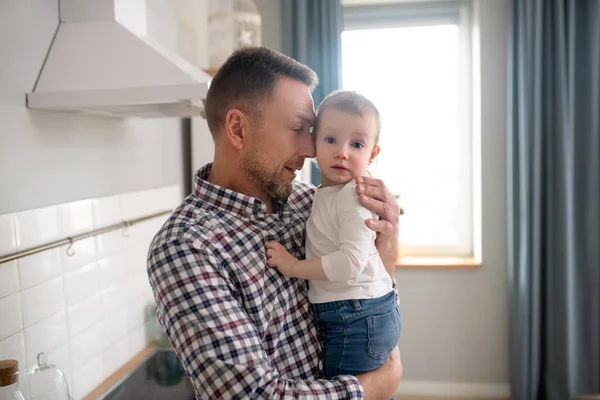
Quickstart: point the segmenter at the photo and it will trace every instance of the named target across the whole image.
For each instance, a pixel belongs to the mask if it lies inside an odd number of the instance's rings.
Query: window
[[[400,196],[400,203],[406,212],[401,219],[401,233],[402,253],[406,256],[473,256],[473,145],[471,125],[471,75],[469,2],[446,1],[362,6],[345,6],[344,11],[344,31],[342,35],[342,80],[344,89],[355,90],[369,97],[379,109],[382,117],[381,150],[372,172],[386,183],[392,192]]]

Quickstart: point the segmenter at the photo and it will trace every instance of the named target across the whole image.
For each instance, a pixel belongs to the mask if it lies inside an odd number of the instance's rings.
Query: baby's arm
[[[307,260],[299,260],[293,256],[278,242],[269,242],[267,245],[267,264],[272,267],[277,267],[280,272],[285,276],[302,279],[313,280],[328,280],[328,279],[324,272],[320,257]]]
[[[315,280],[346,281],[357,277],[366,266],[370,251],[375,251],[374,244],[376,234],[366,226],[365,221],[373,217],[372,212],[362,206],[359,202],[353,184],[347,184],[340,192],[336,199],[336,203],[339,226],[339,249],[335,252],[322,257],[305,260],[298,260],[294,257],[280,244],[276,242],[268,242],[267,247],[267,262],[269,266],[278,268],[283,275],[290,277]]]
[[[367,265],[370,254],[376,251],[375,246],[376,233],[367,227],[365,221],[374,217],[373,213],[361,205],[355,190],[356,183],[350,182],[343,187],[336,199],[336,208],[339,227],[338,234],[338,251],[322,257],[322,265],[326,276],[332,281],[346,281],[356,279],[363,271]]]

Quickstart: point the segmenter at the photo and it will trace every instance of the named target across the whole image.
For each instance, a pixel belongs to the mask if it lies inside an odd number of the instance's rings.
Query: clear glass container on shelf
[[[28,400],[71,400],[70,390],[65,376],[61,370],[52,364],[48,364],[46,354],[40,352],[37,357],[38,364],[29,370],[26,381],[27,383],[29,394]]]
[[[24,400],[24,397],[19,389],[19,369],[17,360],[0,360],[0,400]]]
[[[233,51],[244,47],[261,45],[261,25],[262,21],[261,16],[253,0],[212,0],[209,4],[208,29],[209,33],[209,58],[210,68],[214,70],[218,69]]]

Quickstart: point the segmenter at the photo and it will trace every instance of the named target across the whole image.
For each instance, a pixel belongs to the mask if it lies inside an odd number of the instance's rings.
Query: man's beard
[[[293,188],[292,182],[288,182],[284,176],[285,168],[284,164],[277,166],[269,166],[265,159],[260,154],[258,145],[251,150],[242,158],[241,163],[242,171],[247,179],[257,185],[273,199],[283,200],[288,198],[291,195]]]

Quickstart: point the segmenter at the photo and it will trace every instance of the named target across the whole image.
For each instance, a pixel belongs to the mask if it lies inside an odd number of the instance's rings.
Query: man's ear
[[[246,143],[250,129],[250,122],[247,116],[241,110],[235,109],[230,109],[227,113],[225,118],[224,135],[224,139],[228,141],[235,149],[239,150],[243,149]]]

